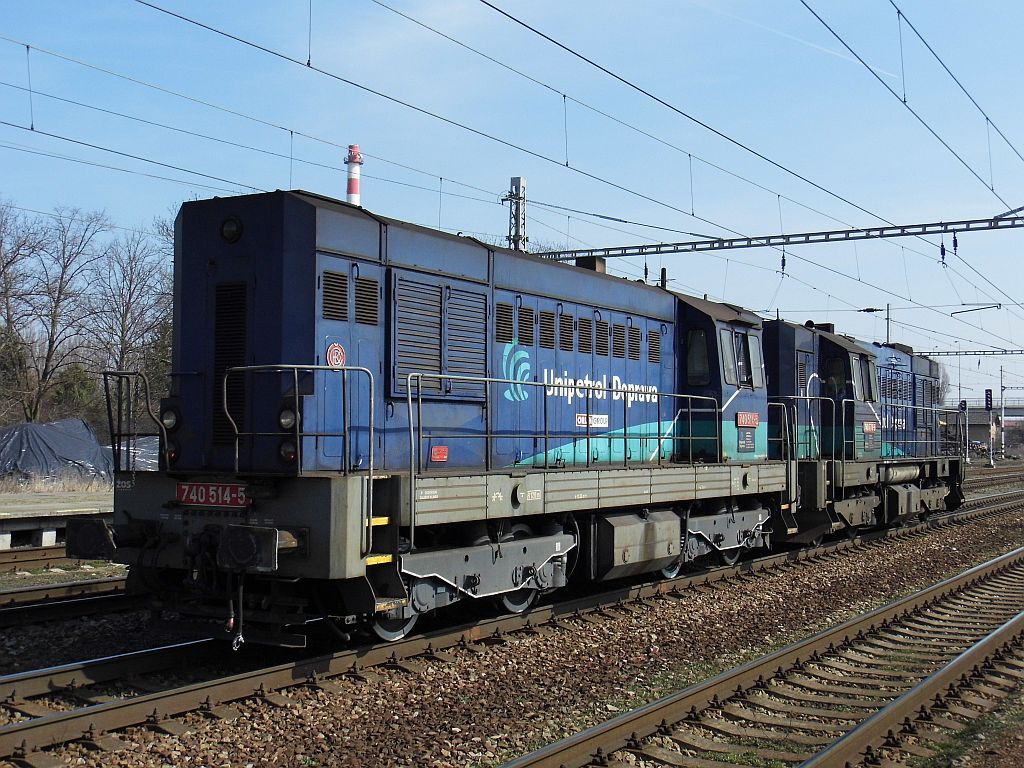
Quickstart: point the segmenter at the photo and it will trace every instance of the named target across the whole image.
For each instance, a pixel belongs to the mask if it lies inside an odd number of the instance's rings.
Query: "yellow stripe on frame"
[[[368,566],[391,563],[394,557],[390,554],[383,554],[379,555],[373,555],[365,559],[365,564]]]

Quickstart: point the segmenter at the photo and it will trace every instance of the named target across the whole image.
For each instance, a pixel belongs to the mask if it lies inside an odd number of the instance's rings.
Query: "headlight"
[[[281,459],[288,463],[291,463],[295,461],[297,456],[297,450],[295,444],[291,441],[285,441],[280,444],[279,452]]]
[[[220,228],[220,235],[228,243],[235,243],[242,237],[242,223],[237,217],[231,216],[223,221]]]
[[[160,420],[166,430],[171,431],[175,429],[178,426],[179,420],[178,412],[172,408],[168,408],[161,413]]]
[[[284,408],[279,415],[279,426],[284,430],[292,430],[295,426],[297,421],[296,414],[291,408]]]

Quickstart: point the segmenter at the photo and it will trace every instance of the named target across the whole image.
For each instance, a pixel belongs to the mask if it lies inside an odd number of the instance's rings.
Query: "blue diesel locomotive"
[[[323,619],[342,632],[366,626],[387,640],[407,634],[418,616],[458,601],[494,601],[497,610],[517,612],[572,579],[605,580],[654,571],[671,577],[686,564],[714,558],[733,563],[743,551],[841,529],[891,522],[888,490],[896,484],[916,489],[899,507],[904,518],[957,495],[961,466],[938,435],[919,456],[900,441],[900,415],[878,416],[875,353],[825,328],[767,324],[748,311],[516,252],[382,217],[342,202],[302,192],[276,192],[185,203],[176,221],[173,354],[170,393],[152,419],[161,442],[161,471],[135,472],[131,443],[145,431],[133,419],[145,380],[129,371],[107,374],[117,473],[113,526],[81,519],[68,527],[68,551],[79,556],[106,556],[130,565],[130,585],[150,592],[159,606],[222,622],[235,640],[302,646],[306,622]],[[912,421],[916,430],[937,428],[940,413],[930,406]],[[807,388],[808,370],[820,386]]]

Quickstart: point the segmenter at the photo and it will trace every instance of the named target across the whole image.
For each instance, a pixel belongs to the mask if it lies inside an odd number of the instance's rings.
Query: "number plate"
[[[251,500],[247,495],[245,485],[239,484],[213,483],[178,483],[176,493],[176,500],[182,504],[196,506],[219,507],[245,507],[251,505]]]

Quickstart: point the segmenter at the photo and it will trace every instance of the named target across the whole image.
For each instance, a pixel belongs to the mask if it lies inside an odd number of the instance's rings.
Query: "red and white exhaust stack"
[[[347,189],[347,202],[357,206],[361,206],[360,182],[361,166],[363,163],[363,158],[359,150],[359,144],[351,144],[348,148],[348,154],[344,162],[348,166]]]

